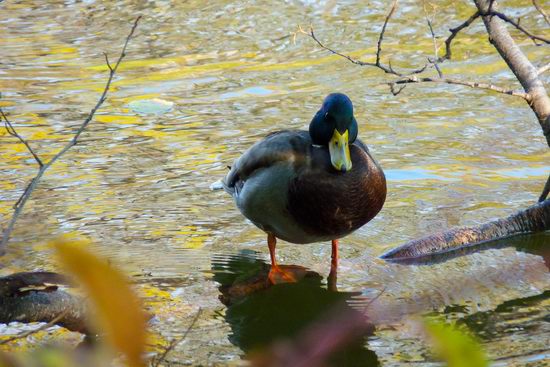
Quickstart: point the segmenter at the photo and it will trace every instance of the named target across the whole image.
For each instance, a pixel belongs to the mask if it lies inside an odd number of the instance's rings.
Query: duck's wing
[[[370,153],[368,148],[366,144],[362,142],[358,137],[353,144],[359,147],[366,152],[370,157]]]
[[[242,185],[256,170],[269,167],[276,164],[287,162],[296,166],[306,161],[309,154],[309,149],[311,145],[311,140],[308,132],[299,130],[286,130],[275,132],[270,134],[247,150],[244,154],[235,161],[226,177],[222,181],[223,188],[229,193],[233,195],[240,190]]]

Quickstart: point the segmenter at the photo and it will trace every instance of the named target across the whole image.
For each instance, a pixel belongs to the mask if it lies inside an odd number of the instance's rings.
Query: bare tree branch
[[[453,40],[460,31],[467,27],[476,19],[481,16],[479,10],[467,20],[456,27],[450,29],[451,35],[445,40],[446,52],[442,57],[437,57],[437,48],[435,38],[435,34],[431,22],[427,19],[435,49],[436,59],[429,60],[422,68],[414,70],[408,74],[401,73],[394,70],[390,62],[387,67],[381,63],[382,44],[387,26],[388,22],[395,11],[398,1],[394,1],[386,17],[381,31],[379,35],[377,45],[376,59],[375,63],[360,61],[327,46],[320,41],[315,34],[311,27],[309,33],[300,28],[299,32],[305,34],[311,38],[322,48],[334,54],[344,58],[356,65],[375,67],[380,69],[389,74],[395,75],[402,78],[395,81],[386,83],[390,88],[392,94],[397,95],[402,92],[407,84],[418,83],[442,83],[465,86],[473,88],[488,90],[504,94],[520,97],[530,102],[530,96],[525,92],[504,88],[487,83],[471,82],[453,78],[443,78],[438,64],[450,59],[452,54],[451,49],[451,44]],[[435,67],[439,75],[439,78],[427,77],[417,77],[416,75],[426,70],[431,66]]]
[[[439,78],[425,77],[409,76],[409,77],[386,83],[384,83],[390,86],[390,87],[398,85],[410,84],[415,83],[441,83],[465,86],[473,88],[488,90],[504,94],[509,95],[520,97],[528,101],[530,97],[527,93],[520,91],[509,89],[503,88],[492,84],[475,82],[464,81],[459,79],[451,78]]]
[[[402,92],[405,88],[407,84],[403,84],[401,87],[397,88],[395,83],[392,83],[388,86],[390,86],[390,90],[393,95],[395,96]]]
[[[392,66],[390,61],[386,67],[381,61],[382,44],[387,25],[397,6],[398,0],[394,0],[390,9],[386,17],[378,39],[377,46],[376,58],[375,62],[366,62],[355,59],[347,55],[341,53],[324,45],[316,36],[312,27],[311,26],[309,32],[304,31],[300,26],[298,32],[306,35],[311,38],[322,48],[336,55],[344,58],[356,65],[375,67],[384,71],[385,73],[395,75],[401,77],[417,74],[424,72],[429,67],[434,65],[430,61],[420,68],[405,73],[397,72]]]
[[[25,145],[27,149],[31,154],[34,158],[40,167],[42,167],[43,163],[36,153],[33,150],[30,146],[28,142],[20,135],[17,132],[11,123],[8,119],[1,107],[0,108],[0,114],[3,119],[4,118],[6,131],[12,136],[16,137],[19,141]]]
[[[500,87],[486,83],[472,82],[451,78],[446,78],[418,77],[414,74],[410,75],[404,75],[394,71],[391,66],[382,68],[375,63],[361,61],[341,53],[330,48],[323,44],[316,36],[312,28],[308,34],[302,30],[301,32],[309,36],[322,48],[334,54],[344,58],[356,65],[364,66],[368,66],[380,68],[387,73],[402,77],[402,79],[386,83],[390,88],[392,94],[397,95],[404,89],[407,84],[418,83],[442,83],[466,86],[471,88],[475,88],[494,91],[500,93],[520,97],[526,100],[529,100],[529,95],[524,92]],[[426,69],[425,66],[422,71]]]
[[[532,0],[532,2],[534,6],[537,10],[544,18],[547,24],[550,25],[550,17],[540,5],[538,2],[538,0]]]
[[[550,39],[542,36],[536,35],[531,32],[522,26],[519,21],[515,21],[509,17],[502,13],[497,11],[489,10],[485,12],[480,12],[480,15],[484,17],[489,16],[495,16],[510,24],[533,40],[534,42],[538,40],[547,44],[550,44]]]
[[[395,71],[392,67],[390,62],[388,62],[388,67],[384,66],[381,62],[382,43],[383,41],[385,32],[390,19],[393,15],[396,9],[398,4],[398,0],[394,0],[390,9],[385,19],[381,32],[380,32],[377,44],[376,60],[374,65],[382,70],[386,73],[391,74],[398,76],[404,76],[418,74],[424,72],[428,67],[431,63],[429,62],[420,68],[411,71],[407,73],[400,73]]]
[[[375,65],[382,68],[386,73],[393,73],[393,70],[387,70],[382,66],[380,62],[381,60],[382,44],[387,25],[391,17],[394,13],[396,9],[398,2],[398,0],[394,0],[390,9],[385,19],[381,32],[380,32],[377,44],[376,60]]]
[[[370,66],[376,67],[378,66],[374,63],[368,62],[364,62],[353,58],[347,55],[343,54],[328,47],[323,44],[316,36],[312,27],[311,26],[309,32],[307,32],[300,27],[298,31],[299,32],[304,34],[308,36],[314,40],[320,47],[336,55],[346,59],[352,63],[357,65],[364,66]]]
[[[114,76],[122,60],[126,55],[126,51],[128,44],[136,29],[141,16],[138,16],[134,22],[132,27],[126,39],[118,59],[114,67],[112,67],[108,63],[109,71],[109,75],[103,91],[97,103],[92,109],[84,121],[77,130],[71,140],[54,156],[46,163],[41,166],[38,173],[32,180],[18,201],[11,219],[8,225],[3,232],[3,236],[0,245],[0,255],[4,254],[7,243],[13,230],[15,224],[23,208],[45,171],[67,151],[72,147],[78,143],[78,139],[94,116],[97,110],[101,107],[105,100]],[[108,60],[107,55],[105,60]]]
[[[438,72],[439,78],[443,78],[443,74],[438,64],[439,57],[438,56],[438,48],[435,33],[433,29],[432,23],[428,17],[426,17],[427,22],[432,37],[434,50],[434,59],[432,60],[428,59],[434,66],[437,72]]]
[[[19,205],[21,202],[21,201],[26,195],[29,189],[33,183],[35,179],[36,178],[32,178],[30,182],[29,182],[25,188],[25,189],[22,194],[18,199],[14,205],[13,204],[13,209],[16,209]]]
[[[113,69],[111,65],[109,60],[108,55],[105,51],[103,54],[104,54],[106,64],[108,67],[111,72]]]
[[[473,15],[464,22],[458,26],[454,28],[450,28],[451,35],[445,40],[445,45],[446,51],[444,55],[437,61],[442,62],[445,60],[450,60],[452,55],[451,44],[454,39],[460,31],[472,24],[474,20],[480,16],[479,12],[475,12]]]

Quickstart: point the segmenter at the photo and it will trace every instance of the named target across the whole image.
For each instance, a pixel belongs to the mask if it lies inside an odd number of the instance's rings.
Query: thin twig
[[[454,39],[460,31],[472,24],[474,20],[480,16],[479,12],[476,12],[465,21],[458,26],[454,28],[450,28],[449,30],[451,33],[445,41],[445,49],[446,49],[445,53],[442,57],[438,59],[438,62],[442,62],[445,60],[450,60],[452,55],[451,44]]]
[[[47,323],[35,329],[29,330],[18,334],[14,336],[4,340],[0,341],[0,345],[4,345],[19,339],[25,338],[31,335],[36,333],[47,329],[53,326],[69,313],[70,309],[71,308],[67,308],[50,321]]]
[[[395,71],[389,62],[387,67],[380,62],[381,48],[387,24],[394,12],[398,1],[394,1],[386,18],[378,39],[376,58],[376,62],[365,62],[358,60],[334,50],[324,44],[314,35],[313,27],[308,34],[302,30],[300,31],[312,38],[320,47],[357,65],[376,67],[387,73],[401,77],[401,79],[386,83],[390,88],[392,94],[397,95],[404,90],[406,85],[416,83],[443,83],[493,91],[498,93],[520,97],[529,102],[531,98],[529,94],[522,91],[504,88],[487,83],[472,82],[451,78],[443,78],[440,70],[438,70],[439,78],[427,77],[418,77],[417,74],[422,72],[432,65],[437,69],[435,60],[431,60],[424,67],[414,71],[409,74],[403,74]],[[436,62],[442,62],[451,58],[451,44],[453,40],[460,31],[468,26],[482,14],[477,11],[467,20],[456,27],[450,29],[451,35],[445,40],[446,52],[443,56],[438,58]],[[430,21],[428,19],[428,24],[435,44],[435,35]],[[548,66],[544,66],[539,72],[544,72]]]
[[[532,2],[534,6],[537,10],[544,18],[547,24],[550,25],[550,17],[540,5],[538,2],[538,0],[532,0]]]
[[[394,70],[389,60],[388,67],[384,66],[381,61],[382,44],[387,26],[396,9],[398,4],[398,0],[394,0],[390,9],[386,17],[381,31],[378,38],[377,45],[376,60],[374,65],[382,70],[386,73],[391,74],[402,77],[403,76],[408,76],[418,74],[424,72],[428,68],[431,63],[427,63],[423,66],[421,68],[410,71],[407,73],[401,73]]]
[[[381,61],[382,45],[387,25],[397,7],[397,0],[394,1],[385,19],[380,33],[378,38],[376,56],[375,62],[366,62],[355,59],[345,54],[343,54],[323,44],[316,36],[312,27],[308,33],[300,28],[299,32],[305,34],[311,38],[322,48],[334,54],[344,58],[356,65],[365,66],[376,67],[384,71],[385,73],[394,75],[403,78],[397,82],[386,83],[390,86],[391,93],[395,95],[399,94],[405,88],[406,84],[419,82],[421,81],[414,76],[423,72],[433,65],[436,69],[440,78],[426,78],[434,81],[441,82],[445,80],[450,84],[458,84],[485,89],[489,89],[508,94],[518,95],[526,99],[526,94],[519,92],[515,92],[511,93],[507,90],[493,86],[486,88],[484,83],[471,83],[442,78],[443,75],[438,64],[451,58],[451,44],[453,40],[460,31],[470,25],[474,20],[480,16],[479,12],[474,13],[470,18],[456,27],[450,29],[451,35],[445,40],[446,53],[440,57],[437,56],[437,48],[435,36],[431,22],[428,20],[428,24],[434,43],[436,59],[432,60],[428,59],[428,62],[422,67],[405,74],[396,71],[389,61],[388,66],[383,65]],[[396,87],[397,83],[401,85],[399,88]],[[426,82],[429,80],[422,80]]]
[[[2,240],[0,244],[0,255],[4,254],[6,246],[16,221],[39,181],[47,169],[67,151],[72,147],[78,143],[78,139],[94,116],[97,111],[102,105],[106,99],[107,94],[114,76],[122,60],[126,55],[126,51],[128,44],[136,29],[141,16],[138,16],[134,22],[132,27],[126,39],[118,59],[114,67],[109,66],[109,75],[103,91],[97,102],[84,121],[80,126],[71,140],[55,155],[46,163],[41,166],[37,174],[32,180],[30,184],[18,200],[18,204],[15,209],[9,224],[3,232]]]
[[[537,40],[545,43],[550,45],[550,39],[542,36],[536,35],[532,33],[521,25],[519,21],[515,21],[509,17],[502,13],[494,10],[490,10],[484,13],[480,13],[481,16],[496,16],[515,27],[517,29],[532,39],[535,45]]]
[[[158,367],[161,363],[165,361],[168,354],[179,344],[184,340],[185,340],[187,336],[190,332],[199,318],[202,312],[202,308],[200,307],[195,316],[185,332],[180,338],[172,340],[168,346],[163,352],[162,354],[154,358],[151,362],[151,367]]]
[[[27,185],[22,195],[21,195],[13,206],[13,209],[17,209],[17,208],[20,204],[23,198],[24,198],[28,191],[30,187],[33,183],[35,179],[34,177]]]
[[[387,25],[391,17],[395,11],[398,3],[398,0],[394,0],[390,9],[385,19],[381,32],[380,32],[377,44],[376,60],[375,65],[379,67],[381,66],[381,60],[382,44]]]
[[[425,83],[429,82],[436,83],[442,83],[466,86],[473,88],[495,91],[496,92],[509,95],[517,96],[529,101],[530,97],[527,93],[520,91],[499,87],[488,83],[470,82],[452,78],[440,78],[424,77],[420,78],[413,74],[404,75],[394,71],[390,63],[386,70],[382,69],[388,73],[402,77],[402,79],[386,83],[385,84],[389,85],[392,94],[397,95],[404,89],[407,84],[418,83]],[[375,63],[365,62],[351,58],[350,56],[343,54],[328,47],[321,42],[315,35],[312,28],[309,33],[305,33],[313,39],[322,48],[346,59],[355,64],[362,66],[370,66],[380,68],[380,66]]]
[[[385,73],[395,75],[400,77],[404,77],[421,73],[425,71],[429,67],[434,65],[429,62],[422,66],[421,68],[410,71],[406,73],[397,72],[392,66],[390,61],[386,67],[381,61],[382,43],[387,25],[397,6],[397,0],[394,1],[385,19],[381,32],[380,32],[377,44],[376,61],[374,62],[367,62],[358,60],[353,58],[348,55],[339,52],[324,45],[316,36],[312,27],[311,26],[309,32],[304,31],[300,26],[296,33],[302,33],[313,39],[320,47],[336,55],[346,59],[352,63],[357,65],[375,67],[384,71]]]
[[[377,66],[375,63],[365,62],[358,60],[334,50],[324,45],[316,36],[312,27],[311,26],[309,32],[305,32],[301,27],[299,27],[298,32],[306,35],[313,39],[320,47],[336,55],[344,58],[351,62],[351,63],[362,66]]]
[[[407,84],[403,84],[401,87],[397,88],[396,89],[396,84],[392,84],[394,83],[390,84],[390,90],[392,94],[392,95],[396,96],[400,93],[406,88]]]
[[[20,135],[17,132],[14,127],[8,119],[1,107],[0,108],[0,114],[4,120],[5,122],[5,127],[7,132],[12,136],[16,137],[20,142],[24,144],[27,149],[31,154],[34,158],[40,167],[44,166],[41,160],[38,156],[30,146],[28,142]]]
[[[428,59],[434,66],[440,78],[442,78],[443,74],[438,64],[439,57],[438,56],[438,49],[437,42],[434,30],[433,29],[432,23],[428,17],[426,15],[426,20],[429,27],[429,28],[433,42],[434,52],[434,59],[432,60]]]
[[[459,79],[449,78],[439,78],[425,77],[409,76],[409,77],[386,83],[384,83],[391,87],[395,88],[396,85],[403,85],[415,83],[444,83],[449,84],[466,86],[472,88],[488,90],[504,94],[516,96],[520,97],[528,101],[530,100],[529,94],[521,91],[503,88],[491,84],[485,83],[474,82],[464,81]]]
[[[106,64],[108,67],[111,72],[113,69],[111,65],[109,60],[108,55],[105,51],[103,54],[104,54]]]

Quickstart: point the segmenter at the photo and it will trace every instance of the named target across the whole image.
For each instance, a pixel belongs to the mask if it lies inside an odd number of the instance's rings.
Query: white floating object
[[[210,185],[210,190],[215,191],[215,190],[219,190],[223,189],[223,185],[221,180],[218,180]]]
[[[141,114],[161,114],[165,113],[169,111],[173,108],[174,103],[163,99],[153,98],[155,99],[146,99],[136,100],[129,103],[128,107],[134,112]]]

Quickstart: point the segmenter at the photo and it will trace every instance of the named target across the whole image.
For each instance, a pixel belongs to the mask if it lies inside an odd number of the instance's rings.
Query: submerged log
[[[495,220],[473,227],[458,228],[434,234],[418,239],[410,241],[401,246],[391,250],[381,256],[382,259],[395,262],[411,260],[475,246],[492,241],[510,237],[515,235],[531,233],[550,230],[550,199],[549,199],[518,212],[506,218]]]
[[[0,278],[0,323],[19,322],[27,323],[34,322],[50,322],[54,320],[56,324],[69,330],[89,334],[85,323],[86,305],[82,298],[63,291],[58,287],[70,285],[68,279],[60,274],[48,272],[23,272]]]

